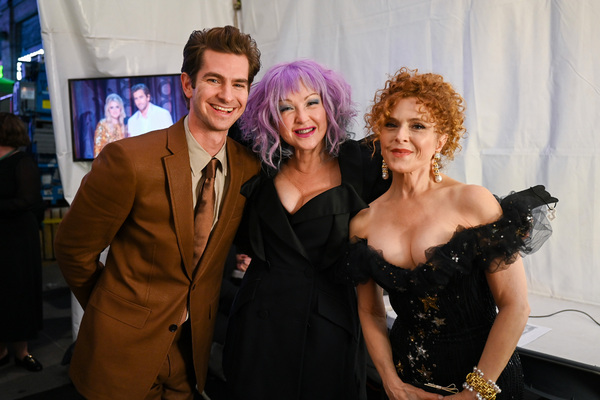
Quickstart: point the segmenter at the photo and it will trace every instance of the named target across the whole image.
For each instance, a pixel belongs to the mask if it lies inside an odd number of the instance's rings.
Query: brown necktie
[[[197,201],[194,222],[194,250],[193,265],[196,267],[202,255],[211,232],[214,216],[215,192],[214,187],[216,171],[219,164],[219,160],[213,157],[203,170],[204,176],[204,180]]]

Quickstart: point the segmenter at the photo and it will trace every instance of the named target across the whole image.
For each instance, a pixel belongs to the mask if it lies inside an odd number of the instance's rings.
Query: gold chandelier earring
[[[432,172],[434,176],[434,180],[436,183],[440,183],[442,181],[442,177],[439,172],[439,166],[438,161],[441,160],[441,154],[440,152],[436,152],[432,161]]]
[[[383,180],[387,180],[389,177],[389,172],[388,167],[384,159],[382,162],[382,178]]]

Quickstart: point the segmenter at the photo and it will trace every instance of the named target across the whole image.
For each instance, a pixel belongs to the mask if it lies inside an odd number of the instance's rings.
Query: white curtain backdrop
[[[468,136],[463,143],[463,149],[445,172],[464,182],[483,185],[499,196],[541,183],[560,200],[552,238],[539,252],[525,259],[530,292],[578,301],[600,304],[600,210],[593,206],[600,198],[600,33],[600,1],[542,0],[328,0],[244,0],[242,11],[243,28],[257,40],[265,67],[299,58],[312,58],[342,73],[352,86],[354,98],[364,115],[376,90],[382,88],[387,77],[403,66],[442,74],[466,99]],[[361,117],[353,130],[362,138],[364,122]]]
[[[600,226],[600,214],[593,205],[600,199],[600,42],[600,1],[586,0],[243,0],[240,26],[255,38],[263,55],[261,77],[265,69],[278,62],[310,57],[342,73],[351,85],[361,116],[352,128],[359,138],[364,135],[362,116],[387,77],[403,66],[442,74],[466,98],[468,136],[463,143],[463,149],[444,172],[464,182],[483,185],[499,196],[541,183],[560,200],[552,238],[539,252],[525,259],[530,292],[600,305]],[[39,0],[39,5],[60,169],[67,199],[71,200],[90,164],[72,162],[68,105],[67,79],[132,74],[176,73],[180,68],[182,47],[193,29],[233,23],[232,0],[143,1],[91,0]]]

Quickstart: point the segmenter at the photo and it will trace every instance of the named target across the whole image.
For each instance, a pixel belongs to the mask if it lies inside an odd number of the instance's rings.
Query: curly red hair
[[[447,135],[447,140],[441,151],[442,156],[449,160],[453,160],[455,151],[462,149],[458,141],[466,134],[466,129],[463,124],[465,107],[464,100],[449,83],[444,81],[441,75],[430,73],[419,74],[417,69],[413,70],[403,67],[386,82],[384,88],[377,91],[374,97],[374,103],[369,113],[365,115],[366,128],[372,132],[371,139],[375,143],[379,138],[381,129],[389,118],[394,107],[399,99],[408,98],[417,98],[417,104],[422,105],[423,111],[429,115],[430,122],[435,124],[435,131],[441,135]],[[438,163],[442,166],[443,160]]]

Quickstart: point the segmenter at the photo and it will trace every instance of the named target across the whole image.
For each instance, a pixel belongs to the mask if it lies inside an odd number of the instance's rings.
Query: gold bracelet
[[[491,380],[486,381],[483,377],[483,372],[476,367],[474,367],[473,372],[469,373],[466,378],[466,382],[463,384],[463,388],[470,391],[475,393],[477,400],[496,400],[496,395],[500,393],[501,391],[497,384]]]

